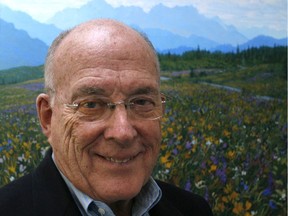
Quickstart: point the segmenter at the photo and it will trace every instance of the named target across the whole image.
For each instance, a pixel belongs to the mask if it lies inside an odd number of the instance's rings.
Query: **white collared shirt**
[[[132,209],[132,216],[149,216],[149,210],[153,208],[157,204],[161,198],[162,194],[161,190],[155,181],[151,176],[146,185],[143,186],[139,194],[135,197]],[[76,188],[62,172],[58,168],[55,162],[54,157],[54,153],[52,153],[52,158],[57,168],[68,187],[79,209],[83,216],[91,216],[88,210],[88,208],[91,202],[94,202],[98,208],[98,211],[102,212],[101,216],[115,216],[115,215],[109,206],[104,203],[100,201],[94,200],[90,197]]]

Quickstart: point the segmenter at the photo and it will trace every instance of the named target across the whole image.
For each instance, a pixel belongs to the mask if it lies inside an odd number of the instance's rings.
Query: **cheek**
[[[73,133],[73,137],[75,137],[75,141],[74,139],[75,145],[79,148],[78,150],[89,147],[91,145],[96,142],[96,140],[100,137],[104,130],[104,127],[99,124],[98,124],[91,122],[83,122],[79,121],[77,125],[78,126],[73,126],[73,130],[72,128]]]
[[[139,128],[138,130],[142,137],[147,137],[145,138],[151,139],[156,141],[156,140],[160,142],[161,140],[161,125],[159,121],[147,121],[147,123],[143,124],[140,123],[138,127]]]
[[[52,118],[51,129],[51,140],[49,141],[52,146],[54,151],[61,151],[63,154],[68,153],[68,149],[74,148],[72,147],[73,143],[75,143],[75,137],[76,139],[75,133],[75,129],[78,128],[78,120],[75,116],[70,113],[65,113],[58,115],[55,111],[55,113]]]
[[[138,131],[140,137],[142,137],[144,146],[145,145],[147,145],[147,148],[151,150],[152,152],[151,156],[156,160],[158,156],[159,153],[162,136],[160,123],[152,121],[151,122],[147,122],[147,124],[140,124],[138,128],[139,128]]]
[[[151,122],[148,124],[140,124],[141,129],[138,130],[140,134],[139,134],[141,138],[142,138],[141,143],[145,146],[146,150],[145,154],[142,160],[142,166],[144,167],[139,168],[140,173],[136,173],[139,177],[143,175],[145,175],[141,178],[143,178],[145,182],[147,182],[157,162],[158,157],[160,149],[161,139],[161,130],[160,126],[161,125],[156,122]]]

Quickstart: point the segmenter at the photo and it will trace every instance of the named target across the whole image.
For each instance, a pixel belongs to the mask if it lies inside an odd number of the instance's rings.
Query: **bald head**
[[[72,76],[74,75],[68,72],[71,71],[72,62],[74,67],[78,67],[77,70],[81,72],[81,67],[91,67],[95,64],[101,65],[102,60],[107,58],[111,60],[111,69],[116,70],[117,65],[113,62],[123,59],[123,64],[125,64],[125,59],[129,58],[137,60],[142,59],[149,59],[154,66],[154,70],[158,73],[158,78],[160,73],[158,60],[156,52],[153,46],[147,37],[131,28],[115,20],[103,19],[93,20],[81,24],[70,30],[64,32],[56,38],[50,48],[46,59],[45,68],[45,88],[53,92],[56,91],[57,87],[65,80],[67,76]],[[126,68],[130,68],[128,64]]]

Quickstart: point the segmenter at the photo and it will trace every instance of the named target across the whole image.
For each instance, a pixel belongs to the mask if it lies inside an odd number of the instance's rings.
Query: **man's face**
[[[57,72],[62,70],[66,74],[59,79],[54,105],[52,109],[51,126],[51,133],[48,139],[53,148],[56,163],[65,176],[79,189],[95,199],[110,203],[122,200],[128,200],[137,195],[150,176],[157,159],[161,139],[160,120],[141,120],[130,118],[124,105],[120,105],[112,111],[112,116],[102,121],[93,118],[88,118],[72,108],[64,105],[92,98],[106,98],[113,102],[121,101],[134,96],[143,95],[159,92],[158,76],[155,66],[155,60],[152,56],[151,52],[145,51],[140,47],[137,52],[132,45],[124,45],[117,45],[113,48],[97,47],[97,51],[91,46],[69,48],[73,54],[68,58],[65,53],[60,54],[66,61],[58,64]]]

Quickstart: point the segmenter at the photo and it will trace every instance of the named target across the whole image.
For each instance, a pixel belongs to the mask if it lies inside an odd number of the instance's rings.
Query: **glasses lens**
[[[162,112],[162,102],[161,97],[138,97],[130,100],[129,105],[131,114],[136,118],[141,119],[153,120],[157,119],[161,117],[163,113]]]
[[[79,103],[78,110],[79,112],[83,113],[83,114],[88,116],[92,116],[97,119],[102,117],[104,115],[108,108],[107,105],[107,103],[101,100],[87,100]]]

